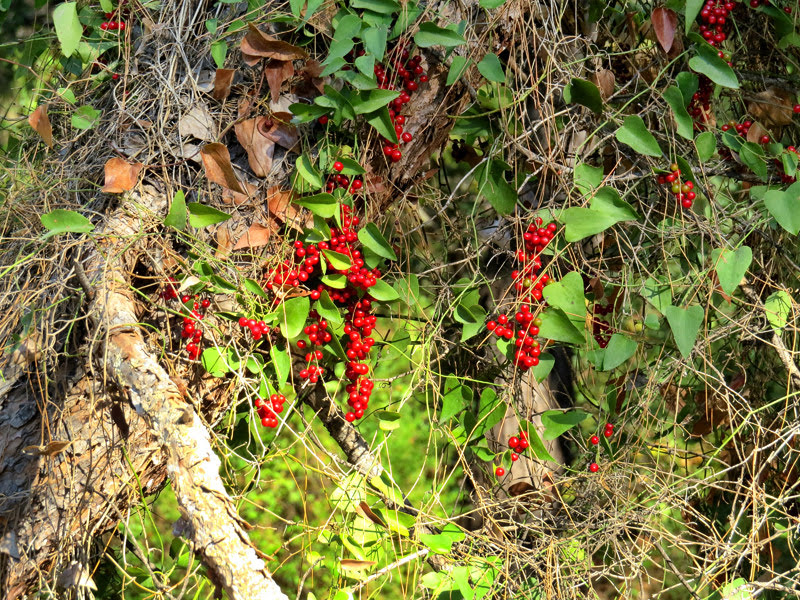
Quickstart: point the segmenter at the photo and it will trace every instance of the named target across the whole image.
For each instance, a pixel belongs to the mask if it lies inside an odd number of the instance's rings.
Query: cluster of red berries
[[[517,251],[516,258],[521,264],[521,268],[513,271],[512,276],[518,299],[521,304],[519,311],[514,315],[514,320],[519,328],[515,331],[507,314],[502,314],[487,323],[486,328],[499,337],[510,340],[516,336],[515,347],[514,364],[524,372],[539,364],[539,357],[542,350],[541,345],[535,338],[539,333],[541,321],[530,308],[533,304],[542,300],[542,288],[551,282],[549,275],[543,274],[537,277],[541,267],[541,253],[557,233],[557,225],[551,222],[544,227],[541,218],[537,218],[529,226],[523,235],[524,247]]]
[[[600,318],[612,313],[614,309],[613,305],[609,304],[604,306],[595,302],[593,309],[592,321],[593,335],[600,348],[607,348],[611,333],[611,328],[610,324],[607,320]]]
[[[203,330],[200,324],[212,302],[207,298],[202,298],[197,294],[192,295],[186,294],[179,296],[178,291],[179,282],[175,278],[170,276],[167,280],[165,288],[161,293],[161,297],[165,300],[179,300],[185,309],[189,310],[189,314],[183,317],[181,333],[181,339],[187,341],[186,348],[190,360],[196,360],[200,352],[200,344],[203,338]]]
[[[687,110],[690,116],[692,116],[694,121],[694,126],[696,130],[704,130],[710,117],[710,101],[714,86],[711,80],[706,75],[700,75],[698,89],[693,95]]]
[[[729,122],[722,125],[720,130],[724,131],[735,130],[738,135],[746,138],[752,125],[752,121],[746,120],[742,123],[738,123],[734,120],[730,120]],[[764,133],[759,140],[761,144],[766,144],[770,142],[770,136]]]
[[[363,180],[358,178],[353,178],[352,182],[346,175],[341,174],[341,172],[344,168],[344,164],[337,160],[333,165],[333,169],[337,173],[329,175],[329,176],[326,182],[326,191],[329,193],[338,188],[349,189],[350,194],[354,194],[363,189]]]
[[[710,45],[715,46],[719,45],[727,39],[726,27],[730,13],[735,7],[736,3],[731,1],[725,2],[721,0],[706,0],[698,16],[701,23],[699,28],[702,36]]]
[[[362,253],[357,247],[359,243],[357,231],[361,221],[350,206],[342,205],[340,217],[341,228],[331,227],[331,240],[305,244],[299,240],[295,242],[293,256],[268,274],[265,284],[268,289],[285,285],[297,287],[304,282],[310,289],[310,299],[318,301],[324,291],[344,314],[345,351],[347,358],[344,375],[350,382],[345,388],[350,409],[344,417],[351,423],[363,417],[375,384],[368,376],[371,367],[365,362],[376,340],[371,336],[378,318],[372,313],[375,301],[369,297],[369,289],[375,285],[382,274],[379,268],[367,268]],[[316,310],[311,310],[304,331],[305,338],[297,339],[297,348],[304,351],[307,364],[299,373],[300,378],[316,384],[326,371],[320,364],[325,357],[321,347],[332,340],[327,320],[321,317]],[[327,273],[336,273],[347,276],[344,288],[335,288],[323,283],[319,278],[322,274],[321,259],[326,261]],[[325,254],[326,249],[349,257],[351,267],[337,270]],[[334,170],[340,170],[335,163]]]
[[[770,0],[750,0],[749,5],[752,8],[757,8],[760,6],[768,6],[771,4]],[[787,14],[791,14],[792,10],[790,6],[786,5],[788,6],[784,6],[782,10]]]
[[[509,438],[508,443],[509,447],[513,450],[511,457],[512,462],[516,462],[524,451],[530,446],[527,437],[527,433],[524,431],[520,431],[517,436],[513,436]]]
[[[662,174],[658,175],[657,180],[660,185],[668,185],[671,192],[680,203],[682,207],[688,209],[692,207],[696,194],[693,190],[693,185],[692,181],[688,181],[682,182],[680,178],[681,173],[677,163],[672,163],[669,168],[671,172],[667,174]]]
[[[101,22],[100,29],[104,31],[124,31],[126,28],[126,23],[122,19],[130,19],[130,10],[126,8],[127,0],[121,0],[116,11],[112,12],[105,12],[104,17],[106,21]]]
[[[603,433],[604,437],[609,438],[613,435],[614,431],[614,426],[610,423],[606,423],[604,429]],[[594,461],[589,464],[588,470],[592,473],[595,473],[599,471],[599,465]],[[600,444],[600,439],[598,435],[593,435],[590,439],[590,444],[596,446]]]
[[[284,404],[286,400],[285,396],[281,394],[272,394],[268,400],[264,400],[260,398],[256,398],[254,402],[254,406],[261,421],[262,426],[270,428],[276,428],[279,423],[277,415],[283,412]]]
[[[270,332],[270,328],[265,321],[262,320],[258,321],[254,319],[249,319],[246,317],[240,317],[238,321],[239,326],[244,329],[248,329],[251,333],[253,339],[257,341]]]

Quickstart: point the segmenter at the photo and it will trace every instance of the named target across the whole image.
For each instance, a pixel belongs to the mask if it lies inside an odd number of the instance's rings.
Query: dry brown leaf
[[[294,192],[290,190],[284,190],[277,186],[272,186],[267,191],[267,196],[266,201],[268,210],[270,214],[284,222],[296,218],[298,211],[291,202],[294,196]]]
[[[241,42],[241,51],[246,64],[251,66],[257,63],[260,58],[267,58],[288,61],[306,58],[307,54],[303,49],[283,41],[278,40],[272,36],[260,30],[250,22],[248,32]]]
[[[227,188],[222,188],[222,199],[225,203],[237,206],[250,202],[258,190],[258,187],[246,181],[242,183],[245,192],[241,193],[233,191]]]
[[[247,194],[236,177],[231,164],[229,151],[224,144],[216,142],[207,144],[201,148],[200,152],[207,178],[211,181],[240,194]]]
[[[386,527],[386,525],[378,515],[374,513],[366,502],[360,501],[358,510],[357,508],[355,512],[360,512],[364,516],[374,523],[383,527]]]
[[[753,122],[746,135],[747,142],[752,142],[758,144],[760,144],[763,135],[769,135],[769,133],[758,121]]]
[[[114,157],[105,164],[105,182],[101,191],[108,193],[121,193],[131,190],[135,186],[140,172],[143,167],[142,163],[138,163],[130,164],[123,159],[118,157]]]
[[[615,76],[613,72],[607,69],[601,69],[591,74],[590,79],[598,88],[603,100],[607,100],[613,95],[615,86]]]
[[[253,223],[247,231],[237,242],[232,249],[237,250],[248,248],[252,248],[266,245],[272,234],[278,230],[277,226],[274,222],[270,221],[267,226],[257,223]]]
[[[673,44],[674,39],[677,26],[677,15],[673,10],[662,7],[658,7],[652,11],[651,20],[655,34],[658,41],[665,52],[669,52]]]
[[[223,259],[229,255],[231,251],[232,241],[230,231],[228,226],[222,225],[216,229],[215,235],[217,243],[217,248],[215,252],[215,258]]]
[[[253,119],[249,119],[236,123],[234,128],[237,139],[247,153],[249,165],[257,177],[264,177],[268,175],[272,167],[272,161],[274,153],[275,141],[263,133],[265,122],[272,122],[266,117],[258,117]]]
[[[272,114],[271,125],[267,130],[266,125],[270,124],[266,121],[262,121],[259,125],[263,134],[274,141],[278,145],[288,150],[292,150],[296,146],[300,139],[298,130],[295,126],[291,124],[292,114],[283,112],[277,112]]]
[[[292,62],[272,59],[268,62],[265,68],[265,74],[272,97],[273,102],[277,102],[280,96],[281,88],[284,82],[294,76],[295,70]]]
[[[305,63],[301,69],[301,72],[306,74],[313,78],[319,78],[324,69],[324,67],[320,62],[313,59],[308,59]]]
[[[340,562],[341,567],[346,570],[363,570],[371,567],[378,563],[372,561],[349,559],[341,559]]]
[[[183,138],[191,136],[204,141],[212,141],[216,138],[214,121],[207,107],[204,103],[197,103],[192,106],[190,110],[179,119],[178,126],[179,133]]]
[[[41,104],[29,115],[28,120],[29,125],[40,135],[47,145],[51,148],[53,147],[53,142],[52,129],[47,112],[48,106],[47,104]]]
[[[235,73],[235,69],[217,69],[214,82],[214,88],[211,96],[216,100],[222,102],[229,96],[231,90],[233,77]]]
[[[748,112],[752,114],[755,118],[768,126],[781,126],[790,124],[793,120],[792,97],[788,92],[775,88],[771,88],[755,95],[755,99],[748,104]]]
[[[23,451],[28,454],[43,456],[53,456],[61,452],[73,442],[67,441],[51,441],[51,442],[43,446],[34,445],[23,448]]]

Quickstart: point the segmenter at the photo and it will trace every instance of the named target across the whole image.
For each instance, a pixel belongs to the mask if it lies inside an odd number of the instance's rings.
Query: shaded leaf
[[[222,102],[229,96],[231,90],[233,78],[235,74],[235,69],[230,69],[218,68],[215,73],[214,86],[212,96],[215,100]]]
[[[265,178],[271,170],[274,153],[275,142],[264,134],[264,125],[272,126],[272,120],[263,116],[256,118],[244,120],[235,124],[234,128],[237,139],[247,153],[248,163],[256,176]]]
[[[592,82],[577,78],[573,78],[564,90],[564,100],[568,103],[576,103],[587,107],[597,114],[602,113],[603,102],[598,87]]]
[[[498,83],[502,83],[505,82],[505,73],[502,64],[496,54],[492,53],[487,53],[482,60],[478,63],[477,67],[479,71],[487,80]]]
[[[420,24],[419,30],[414,36],[414,40],[419,48],[427,48],[438,45],[451,48],[465,43],[465,39],[455,31],[439,27],[433,23],[428,21]]]
[[[677,24],[677,16],[675,12],[669,8],[659,7],[654,9],[651,16],[651,20],[656,37],[665,52],[669,52],[673,45]]]
[[[554,440],[579,423],[589,417],[589,413],[579,410],[562,411],[558,410],[550,410],[542,413],[541,418],[544,428],[543,439],[549,441]]]
[[[698,44],[698,55],[690,58],[689,65],[695,72],[703,74],[710,78],[713,82],[724,87],[735,89],[739,88],[738,80],[734,71],[723,59],[718,56],[716,49],[704,41]]]
[[[603,355],[603,364],[602,371],[609,371],[624,363],[635,353],[638,345],[635,341],[624,335],[619,333],[614,333],[610,339]]]
[[[736,250],[716,249],[711,253],[711,259],[717,274],[720,285],[723,291],[727,294],[732,294],[736,289],[744,277],[752,261],[752,250],[747,246],[742,246]]]
[[[704,318],[704,312],[702,307],[698,305],[692,305],[684,309],[671,305],[665,308],[664,313],[672,331],[677,346],[681,354],[685,358],[689,358]]]

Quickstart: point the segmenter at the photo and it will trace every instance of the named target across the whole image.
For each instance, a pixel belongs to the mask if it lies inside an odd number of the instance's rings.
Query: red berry
[[[124,32],[126,25],[124,22],[120,22],[119,25],[119,30]]]
[[[391,160],[394,162],[399,162],[402,158],[402,154],[400,150],[396,149],[392,151],[391,156]]]
[[[203,299],[201,303],[202,308],[209,308],[211,303],[209,299]]]
[[[498,477],[502,477],[504,476],[506,472],[504,468],[502,467],[497,467],[495,471],[496,476]]]
[[[412,134],[408,132],[404,132],[402,135],[402,141],[406,143],[411,142],[413,138]]]
[[[429,81],[429,77],[428,76],[424,74],[419,77],[419,82],[421,83],[425,83]]]
[[[512,462],[514,462],[518,460],[519,459],[519,455],[515,453],[513,453],[512,452],[511,457]]]
[[[109,23],[108,21],[108,29],[113,30],[114,30],[118,29],[119,25],[118,23],[114,21],[110,21]]]
[[[109,25],[108,24],[107,22],[102,22],[100,26],[101,30],[107,30]]]
[[[318,123],[322,125],[326,125],[327,124],[329,120],[329,116],[327,115],[323,115],[318,119]]]
[[[592,437],[591,435],[590,442],[591,444],[595,445],[599,444],[600,439],[599,438],[597,435],[593,435]]]
[[[496,329],[497,325],[498,324],[494,321],[489,321],[486,325],[487,330],[492,331],[493,331]]]
[[[793,107],[793,112],[797,114],[800,113],[800,104],[795,104]]]
[[[769,135],[765,134],[761,136],[760,141],[762,144],[766,144],[769,143],[770,139]]]
[[[333,164],[333,169],[338,172],[341,172],[344,168],[343,162],[337,161]]]
[[[514,436],[509,439],[508,444],[510,448],[515,449],[516,449],[519,444],[520,444],[520,439],[515,436]]]
[[[599,466],[598,464],[593,462],[593,463],[590,464],[588,469],[591,473],[595,473],[599,471]]]
[[[352,183],[351,189],[359,190],[363,187],[363,183],[362,180],[355,179]]]
[[[355,413],[351,412],[347,412],[345,416],[346,421],[351,422],[351,423],[355,421],[356,417]]]

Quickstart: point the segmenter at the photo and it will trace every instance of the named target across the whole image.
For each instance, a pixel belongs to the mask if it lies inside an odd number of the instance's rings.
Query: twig
[[[88,279],[82,265],[73,257],[70,259],[71,265],[75,271],[76,277],[84,292],[90,301],[94,299],[95,291]]]
[[[430,552],[430,548],[422,548],[416,552],[401,558],[394,562],[377,571],[360,582],[352,588],[352,592],[356,592],[374,580],[379,578],[393,570],[415,560],[426,556]]]

